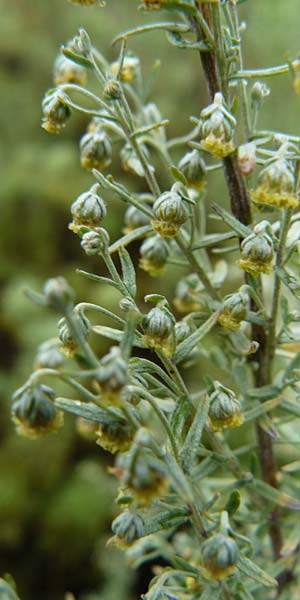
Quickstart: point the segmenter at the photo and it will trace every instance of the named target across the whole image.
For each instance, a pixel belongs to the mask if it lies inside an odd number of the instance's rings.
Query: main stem
[[[223,159],[224,171],[230,198],[232,214],[245,225],[251,224],[251,209],[243,179],[239,170],[235,155],[231,155]],[[258,367],[254,374],[256,387],[261,387],[271,383],[271,375],[269,345],[269,337],[266,328],[262,326],[254,325],[252,329],[252,336],[260,345],[255,357]],[[259,448],[259,457],[263,479],[273,487],[277,487],[276,465],[271,437],[257,424],[257,436]],[[210,98],[212,102],[215,94],[222,89],[221,81],[224,86],[224,65],[219,60],[218,47],[216,53],[212,52],[200,53],[200,58],[206,79]],[[269,532],[275,560],[279,557],[282,546],[282,533],[277,521],[277,511],[272,511]],[[221,31],[214,32],[218,19],[212,19],[211,4],[202,2],[197,5],[199,11],[213,32],[215,40],[220,40]],[[198,22],[194,20],[193,24],[198,39],[202,40],[205,35]]]

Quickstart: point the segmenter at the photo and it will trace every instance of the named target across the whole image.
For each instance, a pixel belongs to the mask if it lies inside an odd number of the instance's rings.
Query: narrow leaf
[[[191,426],[186,437],[182,450],[180,454],[181,459],[183,468],[186,472],[190,472],[194,462],[202,436],[203,430],[207,419],[209,407],[209,398],[206,393],[200,400]]]
[[[57,398],[55,401],[55,405],[59,408],[64,411],[85,419],[101,423],[103,422],[103,420],[107,413],[94,404],[92,403],[86,403],[69,399],[63,398]]]
[[[112,280],[108,278],[96,275],[97,274],[90,273],[80,269],[77,269],[76,272],[81,275],[82,275],[88,279],[89,279],[96,282],[110,285],[115,288],[119,290],[119,287],[117,283],[116,283]]]
[[[170,168],[170,170],[175,180],[180,182],[185,186],[187,186],[187,182],[185,177],[183,173],[174,165],[173,164]]]
[[[240,571],[241,571],[249,577],[264,586],[269,587],[277,587],[278,583],[274,578],[259,567],[255,563],[245,556],[241,556],[238,563],[238,567]]]
[[[219,312],[217,311],[210,316],[208,320],[193,333],[185,340],[179,344],[176,350],[175,355],[175,362],[178,363],[182,362],[191,352],[196,345],[207,335],[217,322],[219,316]]]
[[[105,326],[93,326],[92,331],[98,335],[111,339],[120,343],[123,337],[123,331],[112,328]],[[144,348],[144,345],[139,337],[135,335],[134,338],[134,346],[141,347],[139,348]]]
[[[152,229],[152,225],[145,225],[135,229],[124,236],[112,244],[109,248],[109,253],[112,254],[121,248],[123,248],[128,245],[132,242],[138,239],[145,237]]]
[[[73,52],[68,48],[64,47],[61,48],[62,52],[64,56],[73,62],[77,64],[85,67],[88,68],[92,66],[91,60],[87,58],[79,55]]]
[[[291,497],[287,494],[282,491],[275,488],[260,480],[254,479],[253,482],[256,492],[264,498],[277,505],[291,510],[300,511],[300,501]]]
[[[251,228],[245,226],[237,219],[227,211],[219,205],[212,203],[212,207],[214,210],[230,228],[237,233],[240,237],[244,238],[251,234],[252,232]]]
[[[134,266],[130,256],[127,250],[124,247],[119,250],[119,255],[122,269],[123,281],[131,296],[134,298],[136,295],[137,288],[136,287],[136,275]]]
[[[194,250],[203,248],[211,246],[215,246],[218,244],[233,238],[237,237],[235,232],[225,232],[227,233],[213,234],[209,234],[203,237],[203,239],[194,244],[192,248]]]

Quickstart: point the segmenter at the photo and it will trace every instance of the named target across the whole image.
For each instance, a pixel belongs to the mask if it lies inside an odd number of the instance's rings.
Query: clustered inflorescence
[[[256,463],[249,460],[249,453],[256,450],[252,423],[268,437],[264,452],[270,452],[269,436],[280,436],[269,415],[285,389],[298,393],[297,354],[283,352],[275,384],[270,377],[276,348],[293,341],[293,318],[285,298],[280,296],[284,285],[298,298],[299,286],[287,264],[299,251],[299,231],[288,236],[290,226],[300,220],[291,214],[298,206],[299,141],[283,135],[261,133],[256,129],[259,110],[269,90],[257,80],[251,90],[236,73],[242,68],[239,62],[236,2],[207,2],[207,12],[190,0],[144,0],[139,7],[146,12],[166,8],[174,22],[165,22],[168,40],[177,47],[194,49],[213,57],[215,68],[222,84],[198,118],[191,118],[195,128],[184,137],[167,138],[167,122],[154,103],[146,101],[140,59],[127,51],[126,34],[121,37],[120,56],[111,63],[95,49],[84,29],[64,46],[54,65],[54,85],[44,98],[42,126],[49,133],[62,133],[75,110],[91,116],[79,144],[81,166],[91,172],[91,187],[72,202],[70,229],[77,235],[85,255],[103,259],[106,275],[84,275],[119,294],[119,306],[114,309],[90,303],[76,303],[73,291],[61,276],[47,281],[42,294],[30,293],[32,300],[58,313],[58,338],[44,343],[38,351],[32,376],[16,393],[11,411],[19,433],[32,437],[56,430],[63,425],[63,410],[77,416],[79,431],[89,425],[97,444],[117,457],[112,471],[119,481],[118,503],[123,509],[112,523],[112,542],[128,550],[141,562],[159,556],[168,567],[158,569],[144,600],[187,600],[274,598],[280,566],[270,571],[271,553],[262,537],[268,529],[268,518],[274,504],[299,511],[292,475],[280,477],[288,492],[282,495],[266,477],[261,481]],[[252,201],[253,222],[241,222],[235,213],[224,208],[224,194],[214,193],[215,215],[224,228],[207,231],[205,201],[214,172],[225,169],[231,198],[236,181]],[[137,285],[137,273],[141,270],[154,278],[173,269],[178,273],[173,300],[154,292],[141,299]],[[122,237],[112,242],[105,225],[112,197],[125,207]],[[71,398],[57,398],[53,389],[41,382],[57,379],[74,391]],[[93,336],[111,337],[112,347],[100,358],[93,351]],[[300,415],[292,397],[281,401],[285,413]],[[136,266],[128,251],[132,242],[139,242],[140,260]],[[142,179],[146,192],[131,191],[133,177]],[[100,86],[98,95],[85,86],[93,75]],[[244,133],[242,113],[236,100],[238,94],[249,122]],[[75,4],[101,6],[97,0],[71,0]],[[120,182],[108,169],[131,174]],[[111,319],[111,328],[101,325],[102,314]],[[281,329],[276,331],[280,301],[282,306]],[[263,284],[272,298],[264,302]],[[73,374],[71,378],[65,362],[71,360]],[[294,358],[294,371],[284,359]],[[191,386],[185,369],[191,369]],[[162,179],[158,164],[166,171]]]

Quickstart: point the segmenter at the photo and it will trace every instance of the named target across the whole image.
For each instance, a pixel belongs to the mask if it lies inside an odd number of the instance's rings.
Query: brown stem
[[[236,157],[232,155],[223,159],[225,177],[230,197],[232,214],[245,225],[251,224],[251,208],[242,176],[239,170]],[[268,334],[265,328],[254,324],[251,337],[259,343],[259,349],[255,355],[254,360],[259,364],[255,374],[255,387],[261,387],[271,382],[268,346]],[[257,424],[257,435],[259,450],[259,457],[263,479],[274,488],[278,487],[276,472],[277,472],[271,437]],[[213,100],[215,93],[220,90],[220,78],[218,66],[215,54],[211,52],[200,53],[200,58],[207,83],[210,100]],[[282,537],[281,530],[278,524],[278,509],[271,512],[269,532],[275,560],[280,556],[282,545]],[[212,27],[211,10],[209,3],[202,3],[197,6],[210,27]],[[198,38],[202,40],[205,36],[198,21],[192,22]],[[278,578],[280,591],[288,580],[287,574],[282,573]],[[257,310],[256,305],[252,309]]]

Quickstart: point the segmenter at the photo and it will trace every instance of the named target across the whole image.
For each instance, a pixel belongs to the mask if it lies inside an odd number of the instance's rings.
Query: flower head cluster
[[[219,92],[215,95],[214,102],[204,109],[202,111],[200,117],[200,125],[201,147],[214,156],[219,157],[226,157],[234,151],[235,147],[233,140],[233,137],[236,124],[236,120],[234,117],[225,106],[223,95]]]
[[[161,349],[165,350],[168,354],[172,353],[175,320],[170,311],[164,306],[158,306],[150,310],[150,311],[144,320],[143,325],[144,330],[143,341],[148,348]]]
[[[188,218],[188,211],[185,203],[181,195],[176,190],[176,183],[171,190],[163,193],[154,201],[153,210],[155,218],[151,223],[154,230],[160,233],[161,237],[174,237],[177,233],[181,225],[185,223]]]
[[[55,392],[50,388],[42,384],[37,384],[25,390],[18,390],[13,397],[14,401],[12,408],[12,417],[18,433],[26,437],[35,438],[47,433],[54,432],[61,428],[63,424],[63,413],[57,410],[54,404]]]
[[[295,192],[295,177],[292,169],[288,161],[284,157],[280,156],[270,164],[265,167],[261,172],[258,178],[257,187],[252,191],[251,196],[252,201],[258,205],[265,205],[275,207],[275,208],[286,207],[294,208],[298,206],[299,202]]]
[[[155,235],[145,239],[142,244],[140,248],[140,252],[141,256],[139,264],[140,268],[148,273],[153,276],[159,275],[163,273],[166,264],[169,257],[170,252],[169,247],[166,241],[162,239],[159,235]]]
[[[259,224],[254,229],[253,233],[244,239],[241,245],[241,255],[237,263],[240,268],[252,275],[257,276],[262,273],[269,274],[272,270],[272,264],[274,256],[274,250],[273,241],[269,234],[263,229],[262,230]]]
[[[227,388],[217,381],[214,381],[214,388],[212,392],[209,396],[210,405],[209,412],[209,417],[211,425],[214,430],[221,430],[225,428],[232,428],[239,427],[243,422],[244,418],[241,411],[240,401],[238,399],[235,393],[231,390]]]
[[[48,133],[60,133],[67,123],[67,122],[71,115],[71,111],[67,103],[66,96],[58,89],[50,89],[43,100],[42,107],[43,113],[42,126]]]
[[[229,576],[234,571],[239,558],[239,550],[236,541],[229,536],[221,533],[218,533],[207,539],[202,546],[201,549],[203,564],[212,579],[223,579]]]
[[[240,329],[241,322],[245,319],[247,311],[249,300],[248,295],[241,291],[236,293],[226,296],[223,302],[222,308],[219,315],[218,320],[219,324],[226,329],[233,331]]]

